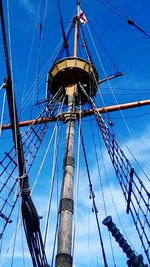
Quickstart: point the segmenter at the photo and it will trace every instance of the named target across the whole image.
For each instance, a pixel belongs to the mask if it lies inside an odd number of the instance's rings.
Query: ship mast
[[[66,129],[66,149],[64,157],[63,176],[60,203],[59,209],[60,217],[58,235],[58,243],[56,259],[56,267],[71,267],[72,265],[71,247],[72,239],[72,228],[73,206],[73,188],[74,166],[74,125],[75,117],[73,113],[74,109],[75,100],[75,96],[77,84],[75,82],[66,86],[66,93],[68,100],[68,113],[66,119],[67,124]],[[79,0],[77,3],[77,17],[75,20],[74,43],[74,50],[73,55],[75,59],[77,56],[77,49],[78,29],[79,7]]]
[[[127,213],[131,213],[132,217],[140,238],[148,260],[150,262],[147,246],[149,246],[148,231],[149,227],[145,227],[146,223],[149,226],[147,215],[150,210],[149,206],[150,200],[150,194],[138,176],[116,141],[114,135],[110,131],[100,113],[136,107],[150,104],[150,100],[136,102],[113,106],[97,108],[92,98],[96,95],[97,89],[99,84],[122,75],[122,72],[99,81],[98,73],[92,63],[82,58],[78,58],[78,38],[80,23],[80,17],[81,13],[79,0],[77,2],[77,14],[73,20],[74,26],[74,41],[72,57],[61,59],[55,63],[49,71],[48,80],[47,97],[49,92],[53,97],[48,104],[49,98],[44,101],[47,103],[45,109],[36,120],[32,120],[20,123],[18,121],[11,81],[7,80],[5,84],[7,92],[11,123],[10,125],[3,125],[1,129],[7,129],[12,128],[15,147],[18,160],[20,187],[23,197],[22,213],[26,228],[26,236],[34,266],[40,267],[48,265],[39,227],[39,218],[31,199],[28,182],[28,176],[22,177],[25,172],[25,156],[23,152],[23,145],[20,133],[19,127],[24,126],[31,125],[31,129],[41,144],[45,130],[45,126],[40,130],[42,134],[38,135],[36,131],[32,126],[40,124],[47,124],[53,121],[63,121],[66,125],[66,140],[63,167],[63,175],[59,209],[58,238],[55,267],[72,267],[73,262],[72,253],[72,235],[73,213],[74,206],[73,197],[74,161],[74,150],[75,120],[79,119],[79,114],[83,117],[94,115],[116,173],[119,182],[127,203]],[[128,266],[143,266],[148,267],[143,262],[141,255],[136,256],[113,222],[109,215],[103,222],[107,227],[128,257]],[[51,105],[55,100],[67,104],[67,111],[56,114],[50,110]],[[97,210],[94,198],[95,197],[89,176],[89,183],[91,195],[93,202],[95,214],[97,220]],[[75,107],[89,102],[91,110],[82,110],[81,113]],[[103,245],[100,231],[99,222],[97,221],[105,267],[107,264],[103,250]],[[8,218],[1,212],[1,217],[10,223],[9,216]],[[82,144],[86,162],[86,156],[83,141]],[[143,219],[139,219],[139,211],[142,215]],[[140,196],[141,200],[139,200],[136,194]],[[65,44],[63,48],[69,48]],[[22,180],[26,187],[22,186]],[[138,219],[140,222],[139,226],[137,223]],[[7,78],[12,78],[9,74]],[[5,54],[7,64],[7,53],[6,56]],[[2,18],[2,11],[0,15]],[[145,239],[143,242],[143,236]]]

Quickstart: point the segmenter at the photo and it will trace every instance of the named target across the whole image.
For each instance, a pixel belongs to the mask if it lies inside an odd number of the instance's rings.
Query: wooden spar
[[[97,109],[98,112],[101,113],[112,112],[121,110],[134,108],[143,106],[150,105],[150,99],[146,100],[145,100],[133,102],[121,104],[117,105],[109,106],[98,108]],[[89,116],[94,114],[94,112],[91,108],[90,110],[86,110],[82,111],[82,117],[84,117]]]
[[[98,112],[101,113],[112,112],[126,109],[139,107],[143,106],[150,105],[150,99],[146,100],[145,100],[133,102],[122,104],[97,108]],[[65,117],[67,113],[66,112],[58,115],[54,116],[50,118],[47,117],[43,118],[34,119],[25,121],[19,122],[19,127],[24,127],[32,125],[40,124],[50,122],[55,122],[58,120],[64,120]],[[94,111],[91,109],[89,110],[84,110],[81,112],[81,116],[84,117],[91,116],[89,115],[94,115]],[[1,127],[0,126],[0,130],[4,130],[11,129],[11,125],[10,124],[6,124]],[[73,113],[77,115],[78,118],[79,113],[80,112],[76,111]]]
[[[104,82],[108,82],[106,81],[111,80],[113,79],[124,75],[124,73],[120,72],[119,72],[115,74],[107,77],[101,80],[100,79],[98,83],[100,84]]]

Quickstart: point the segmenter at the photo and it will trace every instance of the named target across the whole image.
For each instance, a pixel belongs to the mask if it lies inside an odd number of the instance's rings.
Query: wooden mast
[[[66,118],[67,127],[66,125],[66,145],[64,159],[62,188],[61,189],[61,194],[59,210],[59,221],[58,238],[58,242],[56,260],[56,267],[72,267],[72,257],[71,253],[72,239],[72,228],[73,206],[73,188],[74,166],[74,122],[75,118],[73,115],[75,99],[76,84],[74,83],[66,86],[66,94],[68,98],[68,115]],[[77,47],[78,29],[79,7],[79,0],[77,3],[77,17],[75,20],[74,44],[74,50],[73,55],[76,59],[77,55]]]

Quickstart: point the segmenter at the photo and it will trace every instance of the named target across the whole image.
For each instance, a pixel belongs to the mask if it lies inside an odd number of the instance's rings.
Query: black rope
[[[90,22],[88,18],[89,25],[90,24],[93,31],[94,33],[95,31],[95,34],[97,38],[97,39],[100,43],[104,50],[110,62],[116,71],[117,73],[121,73],[120,72],[117,67],[112,58],[108,50],[104,44],[102,40],[98,34],[97,33],[91,22]]]
[[[126,15],[117,7],[108,0],[98,0],[98,2],[100,2],[113,13],[119,17],[127,22],[129,26],[130,25],[133,26],[147,37],[150,38],[150,34],[148,33],[136,24],[132,19],[128,18],[128,16]]]
[[[23,198],[22,209],[24,224],[25,230],[26,228],[26,235],[29,248],[32,259],[32,261],[35,267],[47,267],[48,265],[45,253],[45,245],[42,240],[39,224],[39,219],[37,215],[37,213],[31,198],[29,197],[27,198]],[[47,123],[46,125],[38,126],[41,132],[39,136],[38,130],[35,135],[35,129],[33,132],[33,136],[30,141],[29,144],[33,145],[33,142],[36,146],[36,142],[41,142],[45,134],[45,127],[47,128],[48,127]],[[58,93],[56,93],[56,94],[48,104],[46,102],[46,107],[44,110],[46,111],[41,115],[45,115],[45,113],[51,117],[54,113],[57,107],[57,103],[53,106],[52,104],[56,98]],[[37,141],[36,140],[35,144],[33,140],[35,136]],[[33,127],[31,130],[31,135],[32,133]],[[39,145],[35,148],[38,149]]]
[[[94,145],[94,150],[95,152],[97,165],[99,177],[101,190],[102,194],[103,203],[104,207],[105,215],[107,216],[106,202],[105,201],[104,195],[104,191],[103,187],[101,174],[100,169],[98,157],[98,154],[96,142],[94,132],[92,120],[90,120],[91,127],[92,131],[92,138]],[[115,258],[113,247],[111,237],[109,233],[110,244],[112,255],[114,266],[115,267],[116,267]]]
[[[81,25],[80,28],[79,27],[81,35],[84,48],[85,48],[87,58],[90,64],[93,65],[93,62],[92,57],[89,50],[88,45],[86,41],[86,39]],[[111,126],[113,126],[113,123],[111,119],[108,111],[106,111],[107,117],[108,117],[108,121]],[[121,74],[120,73],[117,68],[115,64],[113,62],[111,58],[111,56],[109,59],[113,65],[117,72],[117,74]],[[95,77],[94,78],[95,80]]]
[[[101,4],[107,8],[113,13],[119,17],[125,20],[128,18],[127,15],[123,14],[125,13],[117,7],[108,0],[99,0],[97,1],[101,3]]]
[[[83,46],[85,49],[87,58],[90,63],[93,64],[93,61],[91,56],[90,51],[87,44],[83,30],[81,24],[79,24],[79,28],[81,32],[82,42],[83,42]]]
[[[127,21],[128,25],[134,26],[135,28],[141,32],[146,36],[149,38],[150,38],[150,34],[149,34],[146,32],[140,27],[131,19],[128,19]]]
[[[13,201],[12,197],[12,193],[14,193],[14,190],[16,186],[18,179],[14,179],[13,176],[12,176],[17,167],[16,158],[15,148],[13,147],[9,152],[5,154],[4,158],[0,161],[0,165],[2,169],[0,173],[1,181],[2,181],[3,176],[8,174],[7,179],[5,176],[5,181],[0,188],[1,192],[5,191],[4,192],[3,194],[6,199],[6,191],[8,191],[7,199],[5,201],[1,201],[1,207],[0,211],[3,217],[4,222],[3,228],[0,232],[1,232],[0,238],[2,238],[7,225],[11,220],[10,218],[18,198],[18,194],[16,197],[15,202],[10,203],[10,209],[8,206],[7,211],[7,215],[3,216],[3,210],[9,203],[9,199]],[[47,123],[39,125],[38,124],[34,126],[35,125],[29,127],[24,135],[22,145],[23,143],[24,152],[27,159],[29,154],[30,156],[30,161],[26,161],[27,173],[31,168],[34,160],[36,156],[37,152],[44,137],[49,124],[47,121]],[[57,107],[57,102],[55,102],[54,101],[57,96],[57,93],[48,104],[46,102],[46,106],[43,111],[44,112],[40,113],[40,117],[52,117]],[[29,241],[28,243],[29,249],[30,251],[36,248],[37,246],[36,242],[35,241],[33,237],[33,242],[32,246],[31,243],[32,237],[29,237],[30,233],[24,223],[26,236]],[[34,262],[36,258],[36,253],[35,256],[32,252],[31,256],[34,264]],[[11,178],[11,183],[12,187],[8,189],[7,183],[9,186],[9,182]],[[28,184],[24,182],[24,187],[21,189],[26,189],[26,186],[28,189]],[[37,243],[41,242],[39,238]],[[13,164],[14,167],[12,167],[12,162]],[[52,105],[54,103],[53,102],[56,104]],[[40,233],[39,231],[38,236]]]
[[[38,100],[39,96],[39,77],[41,62],[41,57],[40,59],[41,53],[40,54],[41,46],[42,39],[43,25],[43,1],[41,1],[40,8],[40,22],[39,37],[39,47],[38,52],[39,52],[38,56],[37,65],[37,103],[39,99]]]
[[[63,54],[66,49],[65,49],[63,45],[60,49],[60,52],[59,50],[58,54],[55,59],[54,62],[55,63],[61,58]],[[68,32],[66,34],[66,38],[67,42],[68,42],[70,35],[72,31],[74,24],[73,26],[73,22],[71,22]]]
[[[11,71],[9,59],[7,43],[5,25],[4,16],[3,11],[2,0],[0,0],[0,15],[1,19],[2,33],[4,50],[5,60],[7,73],[7,77],[5,81],[5,85],[7,97],[9,112],[10,119],[11,123],[13,138],[14,143],[16,151],[18,164],[19,174],[19,176],[22,176],[24,174],[25,170],[23,151],[21,139],[21,137],[18,125],[18,119],[16,106],[14,93],[13,90],[11,75]],[[22,189],[22,184],[21,187]]]
[[[22,142],[19,128],[18,123],[18,119],[16,106],[14,93],[13,91],[11,75],[11,70],[9,60],[8,50],[7,45],[6,34],[4,16],[3,11],[2,0],[0,0],[0,14],[2,30],[3,43],[4,49],[5,60],[7,73],[6,84],[5,86],[6,90],[8,103],[9,113],[11,123],[13,138],[15,148],[17,157],[18,168],[19,170],[19,177],[22,177],[23,179],[19,179],[20,190],[22,194],[22,192],[24,185],[28,185],[29,184],[27,175],[23,178],[23,176],[26,172],[25,167],[25,162],[23,152]],[[30,190],[28,187],[27,191],[30,192]]]
[[[65,50],[66,48],[66,54],[68,58],[70,56],[69,49],[68,40],[64,29],[64,25],[63,21],[62,16],[60,5],[60,0],[57,0],[58,9],[60,20],[61,27],[63,39],[63,46]]]
[[[53,176],[51,178],[52,184],[51,195],[49,197],[50,201],[49,199],[49,204],[48,208],[47,217],[45,230],[44,243],[44,248],[46,245],[46,241],[48,229],[49,221],[50,213],[52,198],[53,197],[54,185],[55,180],[54,179],[56,175],[57,167],[58,155],[59,155],[58,151],[59,153],[60,136],[61,131],[62,127],[59,127],[58,130],[58,134],[56,142],[56,147],[57,151],[55,157],[55,166],[53,172]],[[58,221],[58,218],[57,219]]]
[[[29,248],[33,264],[36,267],[47,267],[48,265],[45,252],[43,243],[40,230],[39,220],[36,209],[32,201],[30,194],[28,175],[26,172],[25,162],[22,141],[18,124],[17,109],[16,111],[15,99],[12,87],[10,67],[8,53],[6,37],[4,20],[2,4],[2,1],[0,1],[0,13],[2,28],[3,41],[5,58],[6,63],[7,75],[8,76],[6,85],[8,101],[10,117],[15,147],[17,156],[19,172],[19,181],[20,189],[22,197],[22,214],[24,227]],[[47,107],[48,108],[50,104],[48,104]],[[48,113],[51,115],[51,112]],[[38,138],[38,140],[42,140]],[[43,137],[43,130],[42,135]]]
[[[48,265],[45,252],[43,243],[40,230],[39,218],[35,207],[30,196],[29,196],[22,199],[22,212],[23,222],[27,240],[28,245],[32,259],[33,265],[35,267],[47,267]]]
[[[11,71],[9,59],[9,56],[7,44],[6,33],[5,28],[4,15],[3,11],[2,0],[0,0],[0,14],[1,24],[2,32],[3,44],[4,50],[5,60],[7,75],[10,79],[11,76]]]
[[[92,185],[91,181],[90,172],[89,170],[87,158],[85,148],[82,132],[80,129],[81,135],[81,140],[83,151],[85,163],[88,177],[89,182],[90,194],[90,198],[92,199],[93,203],[93,209],[95,214],[97,226],[98,227],[98,231],[100,240],[101,248],[102,248],[102,252],[104,264],[105,267],[108,267],[104,246],[101,232],[100,225],[98,217],[98,210],[96,206],[95,197],[95,196]]]
[[[130,199],[130,205],[128,206],[128,210],[131,215],[137,231],[142,244],[142,246],[147,257],[149,264],[150,262],[150,255],[148,254],[148,250],[150,246],[149,237],[150,223],[146,214],[150,213],[150,206],[148,205],[150,198],[150,193],[136,173],[137,172],[133,171],[132,184],[132,188],[129,187],[129,179],[132,168],[130,163],[116,141],[113,134],[110,132],[101,115],[97,110],[96,106],[92,99],[86,92],[81,84],[79,84],[88,101],[93,109],[96,119],[98,125],[100,130],[111,160],[114,167],[115,171],[117,177],[127,204],[128,202],[128,195]],[[129,188],[132,191],[129,193]],[[139,200],[139,195],[140,197],[140,203]]]

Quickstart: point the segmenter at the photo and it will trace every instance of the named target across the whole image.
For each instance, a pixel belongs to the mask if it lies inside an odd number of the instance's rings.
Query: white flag
[[[80,7],[79,16],[80,23],[85,24],[88,22],[88,21],[84,13],[81,9]]]

